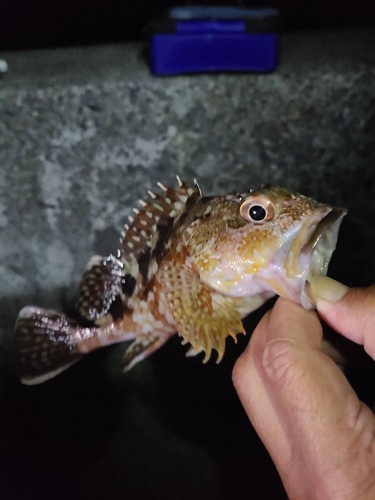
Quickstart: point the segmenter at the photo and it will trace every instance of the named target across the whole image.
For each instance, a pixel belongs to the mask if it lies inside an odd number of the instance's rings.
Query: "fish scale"
[[[315,307],[304,286],[311,275],[325,273],[336,244],[339,227],[346,210],[333,208],[279,187],[266,186],[246,192],[204,197],[196,181],[192,188],[178,178],[178,186],[175,190],[158,182],[162,194],[149,191],[149,201],[140,200],[140,208],[135,208],[122,236],[117,256],[94,256],[90,261],[79,285],[77,305],[78,319],[74,320],[59,312],[28,306],[22,309],[16,324],[15,333],[21,361],[21,381],[27,384],[36,384],[53,377],[79,360],[84,355],[102,346],[131,341],[125,349],[122,368],[128,370],[160,348],[176,332],[185,344],[190,344],[189,356],[204,352],[203,362],[208,362],[213,351],[217,351],[217,363],[223,358],[228,335],[235,340],[238,333],[245,333],[241,319],[277,293],[308,308]]]

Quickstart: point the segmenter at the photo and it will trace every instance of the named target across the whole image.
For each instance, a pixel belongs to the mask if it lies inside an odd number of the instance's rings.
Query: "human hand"
[[[272,310],[267,313],[256,328],[247,348],[234,367],[233,376],[234,384],[245,410],[255,429],[268,450],[277,468],[290,499],[350,500],[375,499],[375,418],[370,409],[359,400],[344,375],[334,362],[321,351],[322,327],[315,312],[308,311],[280,297]],[[355,342],[362,344],[369,355],[375,358],[375,288],[363,289],[350,289],[328,278],[319,277],[312,280],[311,291],[316,300],[319,315],[337,331]]]

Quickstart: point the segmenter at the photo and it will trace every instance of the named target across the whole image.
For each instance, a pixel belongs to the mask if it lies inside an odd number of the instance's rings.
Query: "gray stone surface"
[[[114,252],[122,225],[137,200],[158,182],[173,184],[175,173],[190,181],[196,176],[207,195],[253,187],[265,182],[281,184],[330,203],[349,207],[330,273],[351,285],[363,285],[375,281],[375,75],[374,28],[287,34],[282,39],[280,68],[271,75],[209,75],[160,78],[151,77],[143,56],[143,45],[137,44],[1,54],[10,68],[0,81],[0,239],[1,361],[8,373],[13,361],[12,329],[19,308],[30,303],[61,309],[70,307],[84,266],[93,253]],[[251,474],[254,498],[267,498],[268,490],[282,499],[282,489],[264,451],[244,419],[230,384],[230,370],[244,343],[229,349],[227,360],[218,368],[213,362],[202,368],[199,360],[186,360],[177,338],[125,378],[118,373],[122,347],[105,349],[42,388],[23,388],[7,374],[1,387],[4,407],[1,441],[10,458],[2,470],[7,477],[5,498],[125,498],[180,498],[240,498]],[[51,464],[47,455],[66,468],[65,474]],[[17,471],[26,471],[23,486],[17,482]],[[261,312],[248,321],[248,332],[258,320]]]

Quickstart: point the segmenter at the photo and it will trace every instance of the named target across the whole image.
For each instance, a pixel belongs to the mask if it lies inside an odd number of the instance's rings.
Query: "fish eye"
[[[273,219],[275,215],[275,209],[274,205],[271,200],[263,196],[253,196],[248,198],[241,204],[240,209],[240,214],[243,219],[249,222],[252,222],[256,224],[262,224]]]
[[[254,221],[259,222],[265,219],[267,214],[265,208],[260,205],[253,205],[249,210],[249,214],[250,218]]]

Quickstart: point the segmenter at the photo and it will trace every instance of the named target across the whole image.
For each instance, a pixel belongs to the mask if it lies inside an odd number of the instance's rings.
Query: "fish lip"
[[[322,236],[329,231],[333,224],[346,215],[348,209],[337,207],[333,207],[319,222],[310,237],[306,244],[302,247],[301,252],[306,255],[312,255],[316,248]]]

